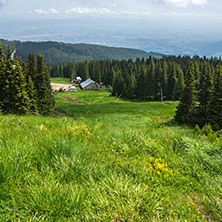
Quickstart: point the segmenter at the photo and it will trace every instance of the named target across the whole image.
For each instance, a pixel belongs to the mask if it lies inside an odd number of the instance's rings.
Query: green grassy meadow
[[[70,78],[55,77],[51,77],[50,80],[52,83],[57,83],[68,84],[72,83],[70,81]]]
[[[155,102],[129,101],[108,96],[110,93],[104,90],[98,91],[80,91],[76,92],[56,93],[56,113],[51,116],[20,116],[10,115],[0,116],[0,221],[189,221],[222,221],[222,143],[221,138],[203,136],[186,126],[175,126],[172,121],[178,102]]]

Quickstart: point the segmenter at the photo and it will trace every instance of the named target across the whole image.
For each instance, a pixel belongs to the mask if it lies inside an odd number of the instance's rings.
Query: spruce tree
[[[30,52],[28,57],[27,66],[27,74],[26,78],[27,76],[26,80],[28,81],[29,76],[31,76],[32,81],[35,83],[37,79],[37,75],[36,77],[37,71],[36,60],[35,56],[33,52]]]
[[[186,75],[185,82],[185,86],[182,97],[181,97],[179,105],[178,105],[175,117],[175,121],[180,124],[192,124],[193,122],[193,116],[195,111],[196,105],[195,87],[194,72],[194,66],[192,61],[190,61],[188,69]]]
[[[95,79],[93,79],[97,82],[101,82],[101,73],[100,66],[99,62],[96,63],[95,72]],[[89,74],[88,75],[89,77]]]
[[[155,69],[156,67],[154,62],[152,58],[151,61],[151,62],[148,68],[146,76],[146,94],[148,98],[149,99],[153,99],[155,96]]]
[[[127,77],[125,81],[126,82],[125,95],[126,97],[131,99],[132,98],[134,97],[136,84],[135,82],[135,78],[133,72],[133,68],[131,64],[129,67],[129,68]]]
[[[30,99],[30,114],[33,114],[38,113],[38,107],[37,98],[37,94],[35,89],[34,82],[32,80],[31,76],[28,76],[27,86],[26,87],[29,99]]]
[[[4,67],[2,78],[3,76],[2,91],[1,98],[2,96],[2,111],[6,113],[11,113],[11,111],[13,108],[13,103],[11,100],[11,99],[13,96],[14,90],[13,92],[14,76],[14,69],[13,64],[12,53],[10,45],[8,47],[8,52],[5,64],[5,69]]]
[[[201,89],[199,88],[200,84],[200,71],[199,66],[197,61],[196,60],[194,64],[195,76],[195,84],[196,90],[197,90]]]
[[[167,98],[168,100],[172,100],[174,97],[175,91],[174,93],[175,89],[175,85],[177,81],[177,76],[176,65],[173,63],[172,62],[169,72],[168,80],[167,87],[168,85],[167,92]]]
[[[210,100],[209,105],[209,121],[212,126],[214,130],[221,130],[222,128],[222,66],[219,64],[217,67],[215,74],[215,80],[213,86],[214,86],[213,89]]]
[[[163,74],[162,65],[160,61],[159,62],[158,61],[156,65],[155,80],[154,84],[155,95],[155,99],[159,99],[161,95],[162,86],[162,82]]]
[[[23,74],[21,65],[19,59],[17,59],[15,65],[15,67],[13,71],[13,77],[14,79],[12,83],[11,81],[10,91],[11,99],[10,103],[11,107],[10,109],[10,113],[13,113],[22,115],[26,114],[30,114],[30,104],[31,106],[30,100],[28,94],[26,90],[26,86],[27,86],[26,80]]]
[[[116,96],[117,94],[118,81],[118,77],[116,73],[114,68],[112,68],[112,75],[113,77],[112,88],[113,86],[112,91],[112,96]]]
[[[202,106],[205,110],[208,105],[212,90],[212,86],[213,82],[212,83],[213,78],[211,68],[209,64],[210,63],[205,62],[204,64],[205,68],[205,72],[202,74],[201,78],[203,79],[202,82],[202,86],[198,95],[198,101],[200,102],[200,106]]]
[[[161,78],[161,83],[162,89],[164,96],[167,96],[167,88],[168,72],[168,65],[165,57],[164,56],[162,64],[162,68],[163,72]]]
[[[147,80],[146,74],[147,72],[145,64],[142,64],[140,73],[138,74],[137,81],[137,88],[136,93],[138,98],[142,99],[146,98],[147,89],[147,85],[146,78]]]
[[[40,54],[38,54],[37,63],[37,78],[36,83],[37,89],[38,101],[37,101],[39,113],[44,114],[50,113],[51,112],[54,105],[54,99],[52,95],[52,91],[51,89],[50,82],[49,78],[48,73],[45,66],[44,65],[43,60],[43,56]]]
[[[5,80],[6,82],[6,74],[5,76],[6,68],[6,57],[4,53],[3,52],[3,48],[1,47],[1,43],[0,46],[0,108],[1,110],[3,105],[3,101],[4,95],[3,97],[4,92],[3,89],[6,83]]]
[[[121,97],[125,92],[126,88],[126,85],[124,85],[124,80],[122,75],[122,71],[120,70],[119,69],[116,73],[117,79],[118,79],[117,84],[117,96]]]
[[[176,68],[176,80],[174,88],[173,98],[172,98],[175,102],[175,100],[179,100],[181,98],[184,88],[184,77],[183,72],[179,65],[177,65]]]
[[[199,106],[197,110],[196,117],[196,123],[201,127],[208,123],[209,114],[208,112],[209,104],[211,96],[213,84],[212,79],[213,81],[212,71],[210,70],[212,70],[208,62],[205,61],[204,64],[204,70],[205,70],[201,77],[202,79],[202,86],[199,92],[198,96]]]

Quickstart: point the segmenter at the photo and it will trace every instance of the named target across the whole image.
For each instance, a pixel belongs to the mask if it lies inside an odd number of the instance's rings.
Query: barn
[[[98,84],[90,78],[88,78],[88,79],[80,84],[81,89],[84,90],[90,90],[97,89],[98,88]]]

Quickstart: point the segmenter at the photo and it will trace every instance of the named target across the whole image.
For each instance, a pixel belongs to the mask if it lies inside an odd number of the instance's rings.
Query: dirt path
[[[69,86],[71,86],[71,84],[67,84],[57,83],[51,83],[52,90],[55,91],[57,87],[59,90],[62,86],[64,88],[65,86],[68,90]]]

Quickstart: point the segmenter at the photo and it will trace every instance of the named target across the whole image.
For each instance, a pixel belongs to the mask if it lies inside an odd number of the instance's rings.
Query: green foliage
[[[176,81],[174,87],[173,100],[179,100],[181,97],[185,86],[184,81],[184,77],[182,69],[181,70],[180,66],[177,66],[177,72]]]
[[[69,78],[54,77],[52,77],[51,79],[50,77],[50,81],[53,83],[56,83],[69,84],[71,83]]]
[[[213,76],[214,68],[210,65],[208,61],[204,61],[202,68],[202,73],[199,84],[198,82],[199,76],[199,70],[197,62],[196,63],[194,72],[189,68],[186,77],[186,88],[185,86],[183,97],[181,98],[175,118],[178,123],[186,124],[190,124],[192,125],[196,124],[204,130],[209,128],[208,122],[212,125],[214,130],[217,131],[221,130],[222,126],[221,122],[222,104],[221,100],[222,96],[221,85],[222,84],[221,79],[222,74],[221,69],[221,64],[218,65],[216,71],[214,81],[213,80]],[[198,98],[198,102],[195,102],[195,93],[199,88]],[[196,76],[192,73],[196,74]]]
[[[162,54],[152,53],[148,53],[144,51],[135,49],[109,47],[96,45],[84,44],[69,44],[58,42],[54,42],[50,41],[46,42],[27,42],[0,40],[0,44],[2,43],[5,48],[9,45],[13,45],[13,49],[17,48],[16,49],[16,56],[20,57],[24,60],[27,59],[30,52],[34,52],[36,57],[40,52],[45,58],[45,62],[51,66],[57,64],[55,65],[61,64],[65,64],[69,62],[81,62],[86,60],[89,61],[93,60],[110,59],[110,60],[115,59],[121,60],[124,59],[131,59],[136,60],[136,58],[141,58],[145,57],[146,58],[150,56],[157,57],[162,57]]]
[[[12,51],[9,45],[7,57],[5,56],[0,45],[0,108],[3,113],[8,114],[6,113],[21,114],[33,114],[38,112],[43,114],[50,113],[54,104],[54,99],[52,95],[51,85],[46,67],[43,63],[43,58],[40,54],[38,57],[38,63],[36,67],[35,57],[33,53],[30,53],[27,65],[19,58],[13,61],[12,55]]]
[[[127,101],[120,98],[110,97],[108,92],[104,91],[88,91],[68,92],[64,98],[64,93],[56,93],[56,111],[66,113],[67,117],[53,116],[20,116],[8,115],[0,116],[0,207],[1,211],[0,220],[49,221],[207,221],[207,217],[217,221],[221,221],[221,207],[220,200],[222,171],[221,170],[221,138],[215,138],[211,141],[208,137],[199,135],[187,127],[173,126],[168,123],[173,117],[177,102],[155,102]],[[75,98],[75,102],[70,102],[66,97]]]
[[[9,81],[10,87],[9,86],[10,103],[9,103],[5,106],[7,106],[6,112],[11,113],[23,114],[29,114],[31,111],[31,101],[27,91],[27,84],[24,76],[22,72],[22,69],[20,65],[20,61],[17,59],[15,63],[15,67],[12,73],[14,75],[12,76],[13,80],[11,81]]]
[[[35,87],[37,92],[37,96],[38,100],[37,100],[39,112],[42,114],[46,114],[52,112],[52,108],[54,105],[54,99],[52,95],[52,92],[49,78],[48,73],[46,67],[43,62],[43,56],[40,54],[39,53],[37,60],[37,71],[36,76]]]
[[[169,100],[173,100],[175,92],[176,85],[177,79],[176,67],[174,63],[172,63],[170,68],[169,71],[167,86],[167,99]]]
[[[222,69],[221,65],[218,65],[215,76],[214,86],[209,103],[209,121],[213,127],[214,130],[221,130],[222,128]]]
[[[5,72],[6,66],[6,57],[4,53],[3,54],[3,49],[0,44],[0,108],[1,110],[3,105],[2,102],[4,97],[3,92],[3,88],[5,84],[6,78]]]
[[[201,126],[203,126],[208,123],[209,115],[208,108],[209,110],[209,104],[211,96],[213,84],[212,79],[213,81],[213,75],[209,63],[205,62],[204,65],[203,70],[204,68],[203,76],[202,74],[201,79],[202,85],[198,95],[199,106],[197,110],[197,118],[196,122]]]
[[[176,122],[182,124],[192,124],[193,122],[193,116],[195,111],[196,105],[195,87],[194,74],[194,66],[192,61],[191,61],[188,68],[185,81],[185,86],[183,94],[177,109],[175,117]]]

